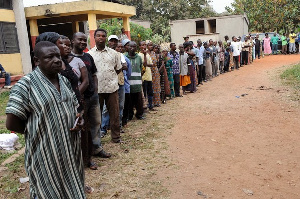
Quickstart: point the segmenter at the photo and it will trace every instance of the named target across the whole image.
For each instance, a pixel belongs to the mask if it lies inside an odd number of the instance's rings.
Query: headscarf
[[[161,52],[166,51],[170,51],[170,44],[166,43],[162,43],[160,46],[160,50]]]
[[[36,44],[41,41],[48,41],[53,43],[56,44],[57,40],[61,37],[58,33],[54,32],[45,32],[41,34],[37,37],[36,41],[35,45]]]

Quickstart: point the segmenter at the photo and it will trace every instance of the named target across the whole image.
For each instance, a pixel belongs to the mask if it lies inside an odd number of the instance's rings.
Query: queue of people
[[[6,111],[7,117],[6,127],[10,130],[25,134],[26,143],[25,160],[26,171],[30,179],[30,190],[31,198],[86,198],[86,193],[92,193],[92,188],[84,184],[84,168],[96,170],[97,166],[93,159],[98,157],[103,158],[110,158],[111,154],[105,151],[101,143],[101,139],[110,130],[111,142],[119,144],[123,142],[121,134],[126,132],[127,125],[132,119],[145,120],[147,112],[158,111],[161,106],[169,100],[197,92],[198,87],[222,74],[239,69],[245,65],[251,64],[255,58],[261,58],[262,44],[258,37],[254,39],[247,35],[243,43],[237,37],[233,37],[231,42],[227,35],[224,42],[210,40],[203,43],[199,38],[196,45],[187,38],[178,46],[174,43],[157,45],[148,40],[139,42],[131,41],[123,34],[119,37],[115,35],[107,35],[107,31],[103,29],[98,29],[94,31],[95,46],[86,53],[87,43],[87,36],[80,32],[75,33],[71,39],[54,32],[46,32],[38,36],[34,50],[34,62],[36,67],[33,72],[25,76],[12,88]],[[269,50],[265,41],[265,53]]]

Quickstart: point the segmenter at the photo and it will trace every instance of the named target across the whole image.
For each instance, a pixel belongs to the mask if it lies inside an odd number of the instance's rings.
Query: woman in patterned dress
[[[153,97],[153,106],[159,107],[161,103],[160,98],[161,87],[160,84],[160,74],[158,70],[157,64],[158,60],[155,52],[154,51],[154,47],[152,42],[150,40],[148,43],[147,41],[147,46],[148,50],[147,52],[150,56],[152,60],[153,64],[151,68],[152,75],[152,79]]]
[[[174,86],[173,72],[172,65],[173,64],[172,59],[167,56],[169,49],[169,45],[165,44],[163,45],[161,45],[161,52],[162,58],[165,64],[166,74],[167,78],[164,79],[167,81],[168,81],[170,90],[170,95],[168,95],[169,99],[173,98],[175,97]]]

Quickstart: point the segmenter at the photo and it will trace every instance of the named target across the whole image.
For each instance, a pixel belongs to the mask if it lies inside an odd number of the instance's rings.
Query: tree
[[[283,32],[287,32],[296,28],[300,22],[299,16],[300,12],[299,8],[300,2],[299,0],[235,0],[232,4],[233,9],[227,7],[226,9],[229,13],[234,14],[242,14],[246,13],[249,19],[250,23],[249,27],[251,31],[258,31],[267,32],[272,31]]]

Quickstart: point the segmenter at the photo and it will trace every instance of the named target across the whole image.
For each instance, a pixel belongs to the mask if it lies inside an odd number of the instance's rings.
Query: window
[[[201,21],[196,21],[196,34],[205,34],[204,20],[199,20]]]
[[[0,0],[0,8],[11,9],[12,9],[12,1],[10,0]]]
[[[0,22],[0,54],[11,53],[17,53],[19,52],[19,48],[17,35],[17,31],[15,25],[15,23]]]
[[[216,19],[210,19],[212,20],[208,20],[208,25],[209,33],[216,33]]]

